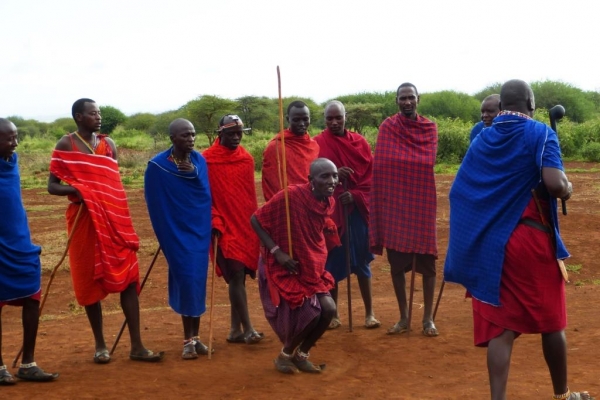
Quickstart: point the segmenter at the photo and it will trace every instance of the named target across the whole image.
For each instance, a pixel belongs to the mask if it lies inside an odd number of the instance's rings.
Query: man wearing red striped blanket
[[[101,301],[110,293],[120,293],[121,305],[127,320],[131,342],[130,359],[136,361],[161,361],[163,352],[155,353],[145,348],[141,340],[138,295],[140,289],[138,260],[136,254],[139,247],[139,240],[133,228],[125,193],[118,170],[116,145],[105,135],[99,134],[102,120],[99,107],[93,100],[84,98],[73,103],[72,115],[77,125],[77,131],[62,137],[58,142],[52,155],[48,188],[50,194],[68,197],[70,202],[66,213],[68,233],[75,229],[69,249],[70,268],[76,297],[79,304],[84,306],[95,338],[94,362],[100,364],[110,363],[110,355],[105,342],[103,331]]]

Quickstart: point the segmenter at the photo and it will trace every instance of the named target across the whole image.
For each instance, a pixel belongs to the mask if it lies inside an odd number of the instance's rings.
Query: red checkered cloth
[[[327,240],[326,236],[335,236],[339,245],[336,226],[330,217],[336,203],[331,197],[321,202],[314,197],[308,184],[290,186],[288,192],[291,227],[293,258],[299,262],[297,275],[290,274],[287,269],[278,264],[273,255],[266,250],[263,255],[267,280],[273,304],[279,306],[281,297],[289,304],[292,309],[302,305],[305,299],[310,297],[317,293],[326,293],[334,287],[335,282],[330,273],[325,270],[328,251]],[[289,254],[289,245],[287,229],[284,191],[277,194],[254,214],[260,224],[278,246],[285,252]]]
[[[371,202],[370,244],[372,253],[381,254],[384,248],[406,253],[431,254],[437,258],[436,227],[436,192],[434,170],[438,142],[437,127],[435,123],[421,116],[414,121],[399,113],[388,118],[381,124],[375,148]]]
[[[350,175],[347,185],[348,190],[352,195],[355,203],[348,206],[348,216],[352,213],[356,206],[368,227],[369,219],[369,202],[372,179],[373,158],[369,144],[363,136],[357,133],[345,130],[345,136],[336,136],[327,128],[313,139],[319,144],[320,151],[318,157],[323,157],[332,161],[338,169],[342,167],[349,167],[354,170],[354,174]],[[336,202],[336,207],[332,217],[337,226],[340,228],[340,235],[343,235],[345,231],[344,207],[341,202]],[[334,198],[338,199],[340,195],[345,192],[343,186],[339,184],[334,193]]]
[[[308,134],[300,135],[293,134],[290,130],[286,129],[284,132],[287,181],[287,186],[291,185],[307,183],[309,174],[310,164],[318,157],[319,151],[319,146]],[[263,193],[265,201],[269,201],[276,193],[283,189],[282,176],[283,178],[282,148],[281,133],[279,133],[269,142],[263,153],[262,182]]]
[[[213,145],[203,152],[208,168],[208,174],[212,198],[212,227],[219,230],[222,234],[218,241],[219,246],[225,258],[239,261],[252,271],[256,271],[258,267],[259,245],[259,240],[252,228],[250,218],[257,208],[257,202],[254,175],[254,159],[242,146],[238,146],[235,150],[231,150],[221,144],[218,138]],[[221,270],[217,269],[219,276],[221,276]],[[213,257],[213,252],[209,253]]]
[[[137,282],[139,292],[139,271],[136,253],[139,248],[139,239],[133,228],[125,192],[120,177],[117,161],[108,156],[92,154],[86,154],[76,151],[64,151],[54,150],[50,165],[50,172],[64,182],[76,188],[84,199],[85,206],[91,217],[95,231],[96,240],[93,245],[94,257],[94,263],[93,279],[100,284],[107,293],[114,293],[123,292],[132,282]]]

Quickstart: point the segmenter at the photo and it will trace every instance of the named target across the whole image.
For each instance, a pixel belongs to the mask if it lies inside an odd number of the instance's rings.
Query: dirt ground
[[[225,341],[229,325],[229,306],[226,284],[220,279],[216,282],[214,334],[215,353],[211,361],[204,357],[192,361],[181,360],[182,330],[180,317],[167,306],[167,276],[165,259],[160,256],[140,297],[143,338],[148,348],[167,352],[163,363],[147,364],[129,361],[129,335],[124,333],[110,365],[93,364],[93,337],[85,315],[74,299],[68,268],[61,266],[53,282],[40,326],[35,358],[44,369],[62,374],[57,381],[45,384],[22,382],[13,387],[0,387],[0,397],[4,399],[30,398],[63,399],[86,398],[110,399],[175,398],[240,399],[296,398],[363,399],[489,399],[485,350],[473,347],[471,304],[464,299],[464,289],[456,285],[446,285],[436,320],[441,335],[435,339],[421,336],[422,296],[420,278],[416,282],[413,321],[414,330],[410,335],[388,336],[385,330],[398,320],[398,312],[386,259],[379,256],[372,265],[375,313],[383,324],[380,329],[367,330],[363,327],[364,311],[356,280],[352,279],[354,332],[348,332],[348,313],[345,283],[341,285],[339,306],[344,327],[326,333],[310,355],[314,361],[327,363],[326,371],[319,375],[283,375],[274,370],[273,361],[282,346],[263,315],[256,281],[247,281],[251,317],[256,328],[265,333],[265,339],[257,345],[230,344]],[[568,203],[568,215],[560,217],[563,236],[572,256],[566,264],[579,272],[571,272],[571,283],[567,286],[569,378],[573,390],[589,390],[593,395],[600,396],[600,324],[600,240],[599,173],[595,164],[571,164],[566,166],[575,172],[569,174],[576,193]],[[66,238],[64,222],[65,199],[49,196],[42,188],[23,192],[34,241],[43,246],[43,289],[64,249]],[[513,353],[508,392],[508,398],[551,398],[552,392],[549,375],[543,359],[539,334],[518,338]],[[146,272],[157,245],[148,217],[141,189],[128,190],[133,221],[141,241],[139,256],[142,277]],[[453,176],[438,176],[438,289],[441,281],[448,236],[448,194]],[[3,351],[5,363],[10,365],[21,344],[20,308],[5,307],[3,313]],[[105,333],[108,344],[112,344],[123,320],[116,294],[103,301]],[[209,312],[202,319],[201,336],[205,343],[208,339]]]

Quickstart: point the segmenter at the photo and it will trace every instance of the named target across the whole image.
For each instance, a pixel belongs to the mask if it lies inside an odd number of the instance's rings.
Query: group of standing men
[[[264,151],[262,183],[266,204],[258,210],[254,182],[254,159],[241,145],[244,124],[236,114],[222,117],[217,141],[202,154],[194,151],[195,131],[189,120],[177,119],[168,126],[172,147],[150,160],[145,177],[145,196],[152,225],[169,266],[169,305],[182,316],[184,336],[182,358],[193,359],[210,351],[199,339],[200,316],[204,313],[209,253],[229,287],[231,322],[228,343],[259,343],[265,335],[254,330],[249,317],[245,283],[246,275],[257,276],[265,316],[284,346],[274,363],[280,373],[321,372],[324,366],[309,362],[309,351],[326,330],[342,325],[336,308],[338,283],[348,276],[348,263],[358,280],[365,307],[365,328],[379,328],[372,306],[370,263],[385,247],[401,318],[387,332],[396,335],[410,330],[407,308],[405,272],[417,271],[423,275],[424,310],[422,332],[425,336],[438,336],[432,313],[436,271],[436,195],[434,169],[437,149],[437,126],[416,112],[420,97],[414,84],[404,83],[398,88],[396,100],[400,112],[381,123],[374,156],[365,138],[345,128],[345,108],[338,100],[325,105],[326,129],[313,139],[308,134],[310,111],[302,101],[291,102],[287,110],[288,128],[273,139]],[[549,273],[543,288],[521,288],[516,277],[528,268],[533,271],[568,255],[557,232],[556,197],[568,199],[573,191],[562,170],[556,134],[541,124],[528,122],[535,108],[531,89],[523,81],[508,81],[500,94],[487,97],[482,104],[482,126],[473,128],[472,144],[451,191],[451,234],[444,278],[463,284],[473,297],[476,345],[489,346],[488,365],[493,399],[505,399],[511,344],[519,334],[540,332],[557,399],[589,399],[587,392],[571,393],[566,385],[564,282]],[[67,225],[73,241],[68,252],[77,301],[85,307],[96,342],[95,363],[111,362],[102,331],[101,300],[109,293],[119,293],[130,331],[132,361],[160,361],[164,354],[146,349],[141,340],[139,325],[139,270],[135,253],[140,244],[133,228],[116,162],[118,150],[110,138],[100,134],[101,118],[98,106],[92,99],[79,99],[72,107],[78,130],[60,139],[52,156],[48,189],[51,194],[68,196]],[[8,233],[0,230],[2,274],[18,271],[19,279],[11,279],[0,305],[23,305],[24,355],[17,377],[30,380],[52,380],[58,376],[39,369],[33,360],[40,290],[39,247],[32,245],[20,194],[1,198],[3,207],[12,206],[19,240],[7,240]],[[0,122],[1,179],[9,179],[8,187],[18,192],[16,127],[4,118]],[[522,298],[540,298],[550,286],[562,294],[546,309],[528,308]],[[545,241],[550,245],[543,261],[522,244],[536,232],[539,237],[530,247]],[[532,150],[534,165],[520,165],[509,157]],[[499,206],[493,202],[505,195],[507,183],[522,189]],[[0,359],[0,384],[14,384],[14,379]],[[20,259],[12,258],[4,248],[19,250]],[[491,234],[486,228],[486,220],[498,226]],[[519,173],[506,172],[504,165],[514,166]],[[562,314],[552,319],[552,311],[562,307]],[[508,148],[501,155],[494,151],[500,145]],[[517,137],[507,145],[506,135]]]

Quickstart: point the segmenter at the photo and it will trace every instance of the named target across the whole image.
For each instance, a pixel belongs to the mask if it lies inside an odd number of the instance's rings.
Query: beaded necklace
[[[96,135],[93,132],[92,135],[93,141],[93,145],[90,145],[89,142],[83,139],[78,132],[77,130],[75,133],[75,134],[81,141],[91,152],[93,155],[94,153],[98,143]]]
[[[171,157],[174,163],[175,163],[178,167],[180,163],[185,162],[191,162],[189,155],[184,159],[180,159],[174,156],[173,149],[171,152]]]
[[[528,119],[532,119],[531,117],[525,114],[515,111],[504,110],[499,112],[498,116],[505,115],[511,115],[520,117]]]

